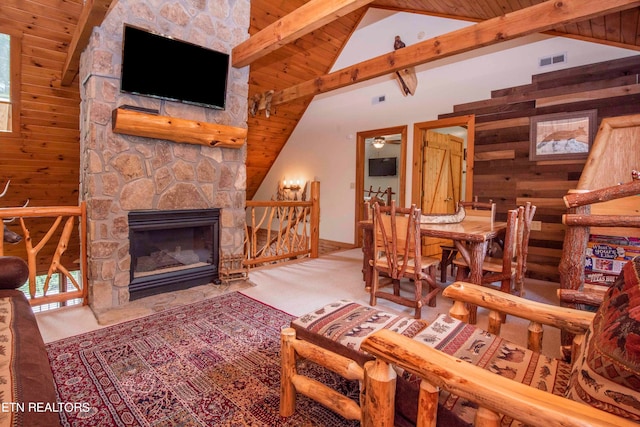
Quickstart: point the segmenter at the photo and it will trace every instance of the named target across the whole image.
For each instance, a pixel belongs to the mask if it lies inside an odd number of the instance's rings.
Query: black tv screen
[[[229,55],[193,44],[152,33],[126,24],[124,28],[121,79],[121,91],[125,92],[220,109],[225,108]]]
[[[369,158],[369,176],[397,176],[397,157],[389,157],[387,158]]]

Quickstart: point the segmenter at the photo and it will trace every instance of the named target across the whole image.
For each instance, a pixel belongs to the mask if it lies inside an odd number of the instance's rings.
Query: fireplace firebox
[[[166,292],[184,289],[208,283],[219,283],[218,265],[219,261],[219,209],[198,209],[194,210],[149,211],[133,211],[128,214],[131,263],[131,272],[129,290],[131,300]]]

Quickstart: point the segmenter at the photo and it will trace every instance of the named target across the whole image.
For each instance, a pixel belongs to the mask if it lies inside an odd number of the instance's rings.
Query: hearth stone
[[[129,213],[129,233],[131,264],[129,291],[131,300],[166,292],[184,289],[208,283],[220,283],[218,268],[220,239],[219,235],[220,209],[194,209],[189,210],[155,211],[133,211]]]

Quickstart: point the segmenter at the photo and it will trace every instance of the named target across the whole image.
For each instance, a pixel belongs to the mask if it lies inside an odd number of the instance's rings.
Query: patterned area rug
[[[295,415],[285,418],[279,416],[280,332],[294,317],[236,292],[48,344],[47,348],[60,400],[69,411],[61,413],[62,424],[73,426],[355,426],[360,423],[348,421],[303,396],[299,396]],[[303,364],[301,371],[357,399],[358,383],[344,380],[315,365]]]

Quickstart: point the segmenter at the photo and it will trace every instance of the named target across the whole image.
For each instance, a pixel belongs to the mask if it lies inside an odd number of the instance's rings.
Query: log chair
[[[624,314],[637,311],[640,303],[640,256],[626,264],[619,279],[606,294],[599,311],[595,313],[538,303],[489,288],[462,282],[455,282],[443,292],[444,296],[455,300],[448,317],[440,317],[433,323],[438,329],[455,318],[455,322],[466,322],[469,317],[468,304],[489,308],[489,330],[493,335],[500,332],[502,313],[529,320],[527,348],[537,354],[541,352],[543,325],[565,330],[574,335],[572,362],[558,360],[556,374],[545,367],[526,370],[533,376],[524,381],[514,381],[507,362],[529,357],[521,351],[516,359],[504,353],[498,357],[505,365],[494,364],[483,368],[439,349],[433,338],[433,331],[429,327],[412,339],[384,330],[369,335],[362,343],[361,349],[374,356],[381,371],[388,363],[421,379],[417,426],[435,426],[442,412],[435,412],[439,402],[448,404],[451,395],[464,402],[454,407],[463,408],[466,413],[477,407],[471,422],[477,426],[494,427],[509,425],[514,421],[534,426],[637,426],[640,421],[639,386],[636,380],[640,373],[640,345],[635,341],[640,321]],[[365,419],[369,412],[387,411],[380,402],[370,405],[363,408]],[[561,364],[567,364],[571,372],[566,379]],[[518,348],[510,343],[507,347],[512,355]],[[389,387],[382,384],[368,384],[364,387]],[[551,390],[545,388],[549,383],[560,384]],[[426,335],[431,337],[429,341],[420,339]],[[458,324],[452,328],[469,328]],[[380,395],[384,390],[375,390]]]

